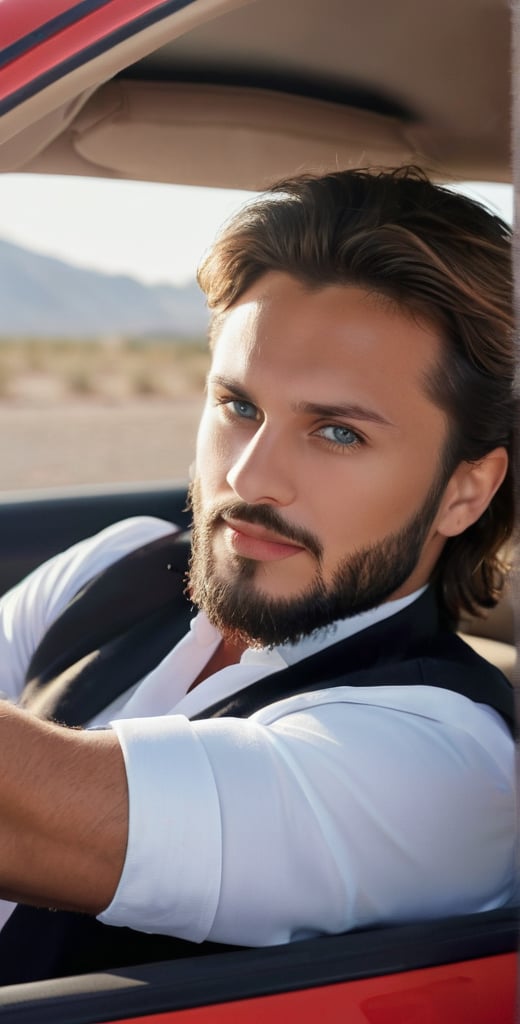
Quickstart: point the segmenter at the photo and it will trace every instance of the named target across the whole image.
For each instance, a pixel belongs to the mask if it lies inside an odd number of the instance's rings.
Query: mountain
[[[195,282],[180,288],[164,284],[148,286],[129,276],[108,274],[74,266],[64,261],[37,253],[0,239],[0,337],[16,336],[77,338],[116,334],[139,336],[156,333],[193,338],[204,336],[207,326],[208,314],[203,295]]]

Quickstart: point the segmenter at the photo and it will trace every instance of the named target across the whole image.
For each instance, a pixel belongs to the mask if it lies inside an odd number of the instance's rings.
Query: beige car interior
[[[259,190],[285,175],[306,171],[319,172],[348,166],[420,164],[442,181],[510,181],[510,0],[346,0],[195,0],[191,4],[82,64],[38,91],[0,117],[0,171],[74,174]],[[511,592],[486,620],[476,619],[460,624],[465,635],[477,649],[512,677],[515,656]]]
[[[460,624],[460,633],[464,640],[468,643],[481,655],[501,670],[511,682],[516,682],[516,673],[517,653],[515,645],[515,637],[512,592],[512,588],[508,587],[496,608],[491,611],[486,618],[473,618],[464,620]]]

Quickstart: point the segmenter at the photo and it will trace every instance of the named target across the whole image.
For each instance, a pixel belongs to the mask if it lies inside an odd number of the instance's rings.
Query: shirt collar
[[[257,664],[268,665],[273,671],[293,664],[333,644],[343,640],[401,611],[422,595],[427,588],[425,586],[404,597],[387,602],[357,615],[338,620],[322,628],[294,643],[288,643],[270,648],[246,649],[241,658],[241,664]],[[199,612],[191,625],[196,640],[202,646],[214,646],[219,638],[218,632],[209,622],[204,612]]]

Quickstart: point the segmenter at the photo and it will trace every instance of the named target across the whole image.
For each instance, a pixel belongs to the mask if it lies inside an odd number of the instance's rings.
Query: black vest
[[[31,659],[21,703],[37,714],[71,725],[82,725],[153,669],[185,632],[192,612],[183,590],[190,542],[184,537],[169,536],[146,545],[115,563],[83,587],[49,629]],[[443,687],[495,708],[513,729],[513,691],[503,674],[477,655],[442,623],[432,589],[428,589],[419,599],[399,613],[243,689],[194,717],[247,717],[255,711],[287,696],[330,687],[419,684]],[[0,984],[9,984],[183,956],[192,956],[229,948],[210,943],[196,944],[164,936],[144,934],[128,928],[109,927],[86,915],[19,906],[0,934]]]

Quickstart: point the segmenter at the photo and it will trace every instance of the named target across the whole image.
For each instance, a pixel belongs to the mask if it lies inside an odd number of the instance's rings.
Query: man
[[[504,581],[499,552],[512,530],[511,438],[513,361],[509,236],[504,224],[474,203],[438,188],[413,169],[390,173],[347,172],[287,182],[246,208],[227,226],[202,266],[200,278],[212,312],[212,363],[198,439],[192,497],[194,532],[188,596],[200,610],[177,644],[173,607],[181,614],[183,562],[169,524],[148,519],[123,522],[50,561],[4,599],[0,657],[6,698],[0,720],[0,891],[6,899],[100,916],[101,922],[182,939],[262,946],[367,925],[491,909],[511,898],[513,869],[513,749],[509,684],[451,633],[461,613],[493,606]],[[70,730],[43,718],[69,723],[112,724],[109,729]],[[3,930],[10,943],[19,908]],[[48,972],[82,969],[57,962]]]

